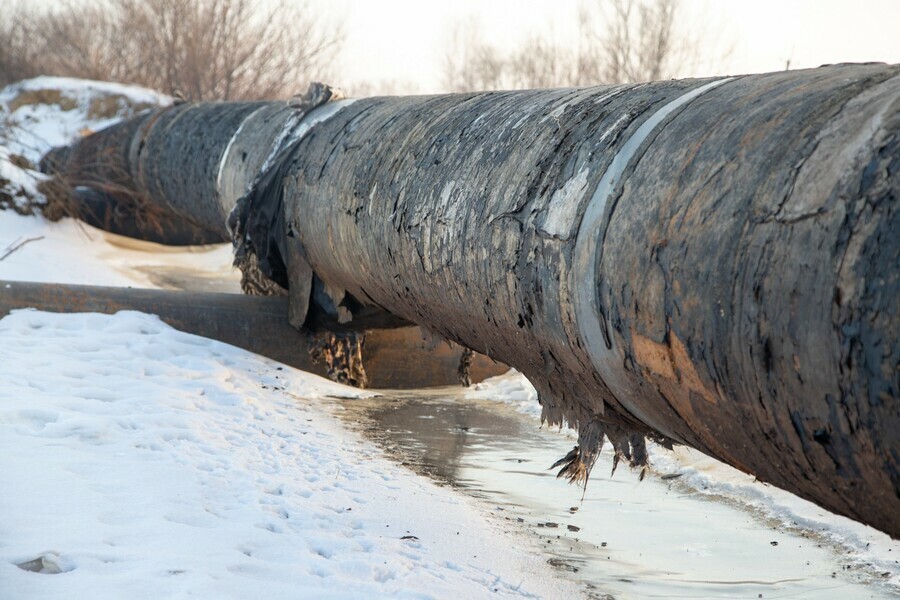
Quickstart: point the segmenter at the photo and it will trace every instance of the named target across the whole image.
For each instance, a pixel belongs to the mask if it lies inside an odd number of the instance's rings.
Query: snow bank
[[[35,165],[49,148],[66,144],[83,135],[106,127],[154,107],[170,105],[172,98],[141,87],[77,79],[45,76],[10,84],[0,92],[0,117],[9,131],[3,144],[10,152],[23,156]]]
[[[892,540],[888,535],[849,519],[830,512],[785,490],[760,482],[754,477],[687,447],[678,447],[672,452],[651,444],[649,448],[653,470],[658,474],[678,474],[678,485],[712,498],[723,498],[762,516],[782,529],[816,537],[828,542],[840,549],[841,560],[883,575],[884,581],[900,592],[900,540]]]
[[[29,200],[40,199],[36,185],[45,178],[36,169],[41,158],[50,148],[70,143],[79,137],[109,126],[121,120],[158,106],[171,105],[172,98],[141,87],[111,83],[68,78],[44,76],[11,84],[0,91],[0,209],[6,204],[23,210]]]
[[[507,373],[487,379],[466,389],[465,394],[468,399],[478,399],[499,400],[512,406],[520,413],[539,419],[541,415],[541,407],[538,401],[537,391],[526,378],[514,369],[510,369]]]
[[[27,217],[0,209],[0,254],[18,241],[39,237],[12,253],[0,263],[0,280],[16,280],[75,284],[161,288],[180,288],[179,281],[200,289],[207,289],[205,282],[216,283],[216,290],[225,290],[230,281],[234,291],[239,291],[239,272],[232,267],[231,245],[225,244],[197,247],[170,247],[134,240],[99,230],[72,219],[64,219],[52,223],[38,217]]]
[[[414,475],[382,457],[377,450],[345,430],[318,403],[325,395],[357,396],[363,393],[277,364],[223,344],[176,331],[154,317],[138,313],[59,315],[28,310],[15,312],[0,321],[0,515],[0,590],[9,598],[110,598],[211,597],[322,598],[399,597],[578,596],[578,590],[555,578],[542,558],[530,555],[464,498]]]

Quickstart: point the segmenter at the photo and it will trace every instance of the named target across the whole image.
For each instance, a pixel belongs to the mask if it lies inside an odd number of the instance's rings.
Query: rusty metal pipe
[[[283,297],[76,285],[50,284],[16,281],[0,281],[0,319],[12,310],[30,308],[62,313],[93,312],[111,314],[123,310],[134,310],[157,315],[164,322],[180,330],[227,343],[324,377],[329,375],[324,360],[312,360],[310,351],[315,349],[316,337],[308,332],[300,332],[289,324],[287,318],[287,298]],[[418,326],[380,327],[384,323],[360,321],[340,328],[339,332],[357,331],[365,334],[366,340],[362,348],[363,362],[369,367],[368,382],[370,387],[400,389],[458,385],[458,371],[462,350],[459,346],[444,344],[433,346],[425,343]],[[470,376],[475,383],[504,372],[509,368],[477,354],[472,361]]]

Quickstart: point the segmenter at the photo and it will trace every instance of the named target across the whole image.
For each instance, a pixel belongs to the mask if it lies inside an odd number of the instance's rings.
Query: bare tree
[[[577,41],[573,46],[563,46],[538,35],[533,35],[513,51],[505,53],[498,48],[481,42],[474,27],[466,28],[467,36],[460,35],[460,25],[454,32],[452,45],[445,62],[445,84],[450,90],[459,91],[482,89],[514,89],[587,85],[658,80],[672,77],[679,70],[689,67],[698,50],[697,37],[679,25],[677,16],[681,14],[679,0],[589,0],[580,5]]]
[[[450,92],[463,92],[476,90],[499,89],[505,86],[506,61],[495,47],[480,41],[481,33],[477,23],[470,19],[455,24],[452,30],[449,49],[445,56],[444,67],[444,85]]]
[[[675,36],[675,22],[678,0],[609,0],[599,8],[605,15],[606,31],[597,41],[603,60],[603,78],[610,82],[632,82],[660,80],[674,75],[674,70],[683,66],[680,61],[686,58],[686,54],[693,44],[683,37],[679,38]]]
[[[39,53],[35,42],[33,28],[28,19],[23,18],[24,12],[23,4],[19,2],[7,7],[0,15],[0,85],[5,85],[14,81],[35,76],[41,72],[39,65]]]
[[[122,42],[131,37],[118,29],[116,17],[107,6],[99,3],[92,3],[80,6],[69,0],[50,12],[38,15],[29,15],[34,42],[40,52],[39,67],[43,73],[101,80],[111,80],[132,83],[143,83],[129,80],[125,77],[127,67],[118,57],[127,55],[127,49],[122,47]]]
[[[255,0],[93,0],[86,3],[66,0],[55,9],[44,13],[14,13],[8,22],[16,26],[29,23],[30,42],[25,62],[34,71],[139,84],[168,93],[178,94],[189,100],[242,100],[290,96],[317,75],[334,54],[342,38],[340,27],[329,28],[304,5],[286,0],[266,6]],[[10,33],[3,36],[15,40],[19,30],[9,26]],[[7,79],[16,77],[9,68]]]
[[[509,56],[507,64],[511,87],[515,89],[541,88],[558,87],[562,85],[576,85],[575,80],[577,73],[573,68],[572,52],[557,45],[542,37],[535,35],[527,40],[523,46]]]

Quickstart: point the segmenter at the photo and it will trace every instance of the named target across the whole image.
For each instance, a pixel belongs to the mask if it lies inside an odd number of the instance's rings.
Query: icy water
[[[458,390],[395,392],[367,400],[340,401],[337,411],[353,429],[361,431],[402,464],[481,499],[509,528],[532,536],[536,546],[562,574],[583,583],[590,598],[653,598],[896,598],[895,592],[879,582],[879,574],[866,572],[841,560],[841,548],[815,536],[785,532],[759,515],[697,493],[675,480],[652,475],[642,482],[624,466],[610,479],[611,456],[601,457],[582,501],[582,490],[558,480],[548,467],[572,448],[574,440],[554,430],[539,429],[534,421],[503,404],[465,399]]]

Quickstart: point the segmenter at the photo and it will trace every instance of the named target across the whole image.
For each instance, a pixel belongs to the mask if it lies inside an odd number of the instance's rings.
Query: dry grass
[[[37,186],[47,202],[40,206],[41,213],[49,220],[56,221],[68,217],[99,224],[102,228],[114,230],[118,220],[127,218],[132,221],[142,230],[156,233],[162,237],[165,232],[165,223],[173,219],[171,211],[139,193],[132,182],[131,175],[123,168],[117,167],[111,151],[98,153],[92,163],[79,162],[76,167],[71,167],[65,159],[58,159],[60,164],[53,164],[53,155],[48,155],[50,178]],[[79,200],[78,187],[88,188],[111,199],[111,209],[98,214],[94,208]]]
[[[59,107],[60,110],[65,111],[75,110],[78,106],[76,99],[65,96],[60,90],[52,89],[39,89],[37,90],[23,90],[14,98],[8,104],[9,112],[13,112],[25,106],[52,105]]]
[[[155,104],[148,103],[134,102],[125,96],[117,94],[112,94],[91,99],[87,112],[87,118],[91,120],[110,119],[117,117],[128,116],[132,116],[143,111],[158,108]]]

